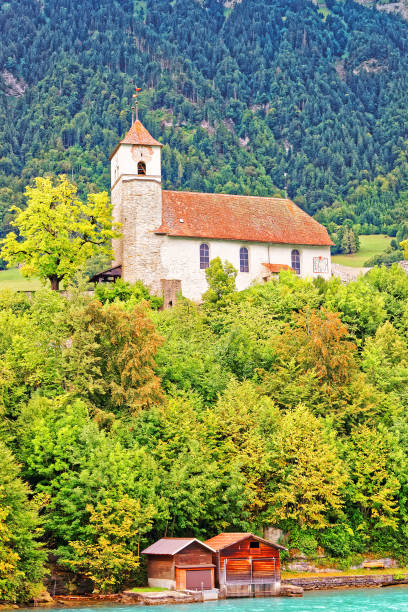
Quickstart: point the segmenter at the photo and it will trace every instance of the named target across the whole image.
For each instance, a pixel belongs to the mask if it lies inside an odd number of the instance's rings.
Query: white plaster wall
[[[238,271],[236,282],[237,289],[242,290],[248,287],[255,281],[261,281],[267,272],[262,263],[285,264],[291,266],[291,249],[297,249],[301,254],[301,277],[312,277],[322,276],[327,279],[331,276],[330,256],[330,246],[303,246],[299,245],[267,244],[262,243],[181,238],[164,236],[160,250],[163,269],[167,268],[167,279],[178,279],[182,281],[182,294],[191,300],[200,301],[202,295],[207,289],[205,270],[200,268],[199,248],[202,243],[208,244],[210,252],[210,260],[216,257],[229,261]],[[313,257],[327,257],[329,266],[327,274],[313,273]],[[249,264],[249,273],[239,272],[239,251],[241,246],[248,248]]]
[[[121,176],[138,176],[137,165],[139,161],[143,161],[146,165],[146,176],[154,177],[158,180],[161,180],[161,147],[157,146],[146,146],[126,144],[121,144],[111,160],[111,187],[115,184]]]

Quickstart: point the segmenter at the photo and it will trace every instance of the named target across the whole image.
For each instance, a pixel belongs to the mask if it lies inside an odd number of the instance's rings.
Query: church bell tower
[[[153,232],[162,225],[161,157],[161,143],[155,140],[141,123],[136,113],[136,118],[127,134],[119,143],[111,156],[111,195],[114,221],[121,223],[122,237],[113,241],[114,260],[113,266],[121,265],[123,280],[132,283],[142,280],[154,294],[161,295],[160,279],[163,275],[160,260],[160,237]]]

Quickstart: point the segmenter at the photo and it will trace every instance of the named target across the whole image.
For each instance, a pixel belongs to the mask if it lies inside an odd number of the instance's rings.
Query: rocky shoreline
[[[0,610],[8,610],[33,607],[56,608],[80,608],[92,606],[100,606],[104,604],[111,603],[142,605],[163,605],[197,603],[219,599],[218,592],[215,588],[212,592],[176,591],[135,592],[130,590],[110,595],[99,595],[95,594],[83,595],[58,595],[53,598],[45,591],[30,605],[19,606],[15,604],[0,603]],[[321,590],[368,588],[378,588],[408,584],[408,574],[399,576],[397,571],[395,575],[388,574],[374,575],[328,576],[290,578],[282,579],[279,597],[302,597],[304,591]]]

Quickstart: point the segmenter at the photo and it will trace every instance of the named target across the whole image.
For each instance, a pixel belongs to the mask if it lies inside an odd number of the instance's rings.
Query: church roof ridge
[[[288,198],[268,197],[162,190],[162,225],[154,232],[171,236],[243,241],[323,246],[333,245],[326,228],[320,224]]]
[[[181,193],[185,194],[198,195],[214,195],[218,197],[233,198],[247,198],[271,200],[276,200],[281,202],[285,201],[295,206],[301,210],[291,199],[286,197],[270,196],[258,196],[238,194],[232,194],[209,192],[201,192],[185,190],[163,190],[163,192],[178,194]]]

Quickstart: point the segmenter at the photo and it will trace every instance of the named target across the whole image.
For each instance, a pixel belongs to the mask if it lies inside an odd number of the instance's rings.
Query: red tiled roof
[[[222,239],[243,241],[328,246],[333,244],[326,229],[291,201],[280,198],[170,191],[162,191],[162,225],[155,232],[172,236]]]
[[[251,533],[247,532],[241,533],[222,533],[216,536],[205,541],[205,544],[211,548],[216,551],[222,550],[249,537],[251,537],[261,542],[263,542],[273,547],[285,550],[283,546],[270,542]]]
[[[210,539],[205,541],[205,543],[216,551],[220,550],[246,538],[252,535],[248,532],[243,533],[222,533]]]
[[[292,270],[292,269],[289,265],[285,264],[279,264],[263,263],[262,265],[267,268],[270,272],[274,273],[278,273],[283,270]]]
[[[140,121],[141,120],[136,120],[131,127],[124,138],[120,143],[140,145],[155,146],[162,146],[162,144],[153,138],[147,130]]]
[[[110,160],[112,158],[121,144],[128,144],[150,146],[158,146],[162,147],[163,145],[152,137],[150,134],[140,121],[141,120],[136,120],[131,127],[123,139],[119,142],[110,156]]]

